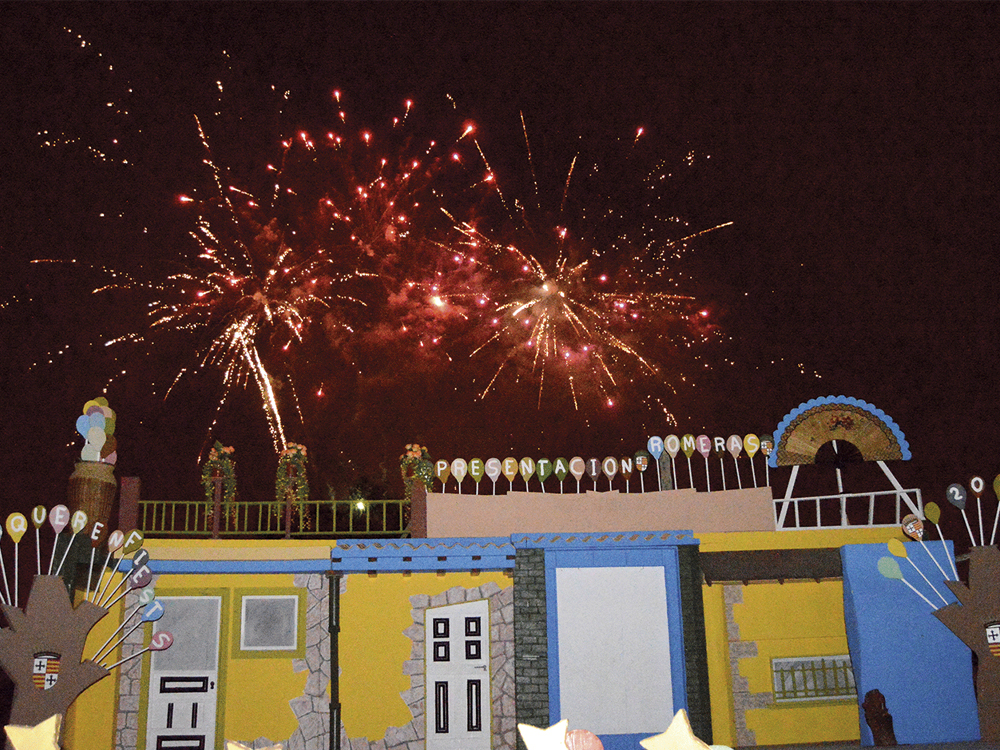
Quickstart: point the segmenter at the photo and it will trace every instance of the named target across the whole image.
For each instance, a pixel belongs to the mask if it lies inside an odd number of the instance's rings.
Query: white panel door
[[[596,567],[592,568],[556,568],[556,582],[560,719],[568,719],[571,727],[585,728],[600,735],[662,732],[673,718],[673,696],[665,580],[663,567]]]
[[[426,610],[425,618],[426,710],[426,750],[489,750],[491,742],[490,659],[490,633],[488,600],[481,600]]]
[[[221,597],[159,597],[164,607],[164,615],[155,624],[157,631],[166,630],[172,633],[174,640],[170,649],[153,653],[151,661],[145,746],[147,750],[210,750],[215,747],[219,639]]]

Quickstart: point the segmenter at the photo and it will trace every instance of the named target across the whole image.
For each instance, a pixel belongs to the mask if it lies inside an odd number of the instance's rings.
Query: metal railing
[[[809,497],[775,498],[775,530],[895,526],[901,525],[902,517],[911,512],[910,501],[922,515],[923,508],[921,492],[918,488],[864,493],[849,493]],[[793,511],[794,523],[787,519],[790,505]]]
[[[856,689],[850,656],[845,654],[840,656],[772,659],[772,667],[774,698],[777,703],[839,699],[851,699],[856,697]]]
[[[342,537],[369,537],[396,538],[409,536],[409,502],[404,500],[330,501],[311,500],[293,504],[262,501],[239,501],[215,504],[211,501],[140,501],[138,505],[138,526],[145,536],[154,537],[273,538]]]

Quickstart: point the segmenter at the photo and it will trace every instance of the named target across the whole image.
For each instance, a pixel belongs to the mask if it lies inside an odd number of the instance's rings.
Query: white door
[[[171,631],[174,639],[171,648],[152,653],[149,687],[146,750],[210,750],[215,747],[219,637],[221,597],[159,597],[165,609],[162,618],[155,623],[155,629]]]
[[[426,709],[426,750],[489,750],[491,745],[490,654],[489,606],[487,599],[426,610],[425,618]]]

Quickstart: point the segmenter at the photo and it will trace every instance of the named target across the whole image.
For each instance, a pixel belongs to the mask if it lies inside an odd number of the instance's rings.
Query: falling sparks
[[[451,119],[427,134],[422,109],[409,98],[392,103],[389,116],[368,124],[352,110],[349,95],[337,89],[324,96],[325,116],[265,138],[263,149],[248,156],[246,170],[228,169],[227,126],[242,119],[229,113],[221,99],[237,88],[227,78],[211,77],[213,116],[193,119],[201,147],[201,183],[186,182],[173,201],[191,236],[167,268],[142,262],[127,273],[96,264],[91,268],[104,278],[95,291],[140,302],[102,342],[126,365],[113,366],[112,383],[127,380],[139,370],[121,350],[133,344],[175,352],[165,393],[204,372],[216,388],[216,418],[238,390],[248,392],[265,417],[275,451],[308,432],[308,422],[376,412],[369,403],[412,384],[459,404],[512,399],[579,413],[585,421],[611,411],[622,415],[640,404],[673,420],[668,403],[678,387],[690,383],[693,353],[719,337],[717,326],[688,288],[681,261],[700,238],[729,224],[690,226],[670,204],[674,173],[695,168],[701,158],[693,151],[678,158],[655,158],[655,140],[640,126],[608,149],[581,142],[559,158],[529,142],[530,116],[520,116],[528,165],[522,185],[511,185],[505,156],[486,155],[475,122]],[[130,166],[116,140],[87,147],[99,162]],[[42,132],[38,141],[46,148],[84,145],[72,135]],[[293,96],[287,88],[271,86],[282,119]],[[107,111],[119,120],[128,110],[117,103]]]
[[[671,378],[683,382],[684,376],[668,377],[664,368],[675,368],[678,351],[715,338],[712,328],[699,314],[696,299],[673,288],[669,266],[688,250],[692,240],[731,223],[690,231],[684,222],[671,215],[663,218],[655,209],[647,219],[614,198],[621,185],[604,181],[605,169],[577,154],[572,156],[559,192],[557,210],[549,214],[543,208],[525,120],[521,118],[535,198],[533,212],[517,201],[518,211],[502,218],[511,227],[497,234],[482,228],[485,223],[455,221],[455,227],[470,255],[480,256],[484,275],[482,297],[491,303],[476,317],[486,334],[472,352],[473,358],[498,362],[479,393],[481,399],[492,392],[505,372],[520,380],[526,372],[534,376],[539,407],[547,391],[566,390],[574,409],[580,409],[583,394],[594,394],[605,409],[615,408],[624,392],[649,397],[639,384],[669,388]],[[642,198],[651,206],[662,200],[663,168],[659,165],[639,178]],[[497,185],[495,191],[505,211],[511,204]],[[495,173],[480,148],[487,174]],[[608,171],[615,181],[621,177],[614,169]],[[644,132],[639,127],[632,148]],[[599,206],[586,202],[597,196]]]

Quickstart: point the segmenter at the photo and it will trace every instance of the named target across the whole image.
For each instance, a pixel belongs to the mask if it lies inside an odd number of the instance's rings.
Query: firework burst
[[[357,368],[358,353],[371,339],[386,338],[384,326],[388,313],[396,330],[421,329],[418,315],[399,316],[400,303],[413,288],[424,289],[430,284],[413,280],[412,271],[439,264],[442,247],[427,240],[439,218],[440,180],[448,167],[463,162],[459,152],[402,131],[413,104],[406,100],[402,114],[393,118],[385,135],[377,135],[373,129],[348,129],[339,91],[331,95],[338,107],[334,127],[315,137],[304,131],[281,141],[280,160],[267,166],[269,196],[261,200],[254,192],[236,185],[211,157],[209,141],[199,122],[199,132],[215,184],[208,200],[181,199],[196,204],[199,212],[193,235],[199,246],[198,269],[171,275],[167,281],[174,294],[152,307],[152,328],[203,329],[210,336],[199,362],[219,367],[224,372],[222,404],[234,386],[254,383],[268,418],[276,451],[288,442],[274,383],[285,383],[301,423],[295,363],[302,358],[293,351],[312,335],[311,355],[324,348],[327,357],[341,356]],[[453,140],[460,142],[467,128]]]
[[[717,336],[717,331],[703,325],[695,298],[678,290],[680,276],[673,266],[690,248],[694,239],[730,223],[692,231],[686,222],[663,210],[664,188],[673,176],[662,162],[643,172],[635,148],[642,129],[630,140],[624,156],[612,169],[574,155],[554,198],[558,208],[547,209],[537,182],[526,125],[524,131],[533,188],[529,200],[509,199],[498,184],[486,156],[480,151],[487,177],[502,208],[499,232],[485,229],[488,221],[453,221],[466,254],[490,270],[479,296],[479,342],[471,356],[498,361],[478,395],[484,399],[507,372],[515,379],[527,378],[536,384],[539,407],[546,393],[565,392],[575,409],[592,397],[611,408],[627,393],[646,398],[653,389],[671,388],[686,376],[678,373],[678,352]],[[685,159],[688,168],[695,163],[691,154]]]

